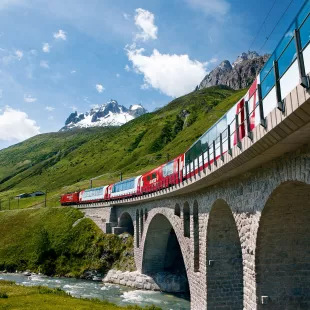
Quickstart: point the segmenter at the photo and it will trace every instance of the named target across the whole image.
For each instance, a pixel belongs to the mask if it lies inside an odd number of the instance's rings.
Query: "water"
[[[190,302],[184,298],[178,297],[174,295],[151,291],[138,290],[114,284],[105,284],[98,282],[77,279],[69,278],[55,278],[39,275],[28,277],[21,274],[6,274],[0,273],[0,279],[13,281],[20,285],[29,286],[47,286],[51,288],[55,288],[59,287],[74,297],[93,298],[97,298],[101,300],[107,300],[121,306],[136,304],[140,306],[155,305],[162,308],[164,310],[190,310]]]

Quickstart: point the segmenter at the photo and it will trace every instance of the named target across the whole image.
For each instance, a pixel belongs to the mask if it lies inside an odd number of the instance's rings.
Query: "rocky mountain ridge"
[[[248,51],[247,53],[243,53],[237,57],[236,61],[234,61],[231,65],[230,61],[226,60],[223,61],[203,79],[198,88],[198,89],[202,89],[213,86],[221,85],[225,85],[230,87],[236,90],[243,89],[249,87],[256,77],[268,59],[270,55],[260,55],[254,51]]]
[[[59,131],[65,131],[77,128],[101,127],[112,126],[120,126],[146,113],[148,111],[140,104],[131,105],[129,109],[122,105],[119,105],[117,101],[112,99],[104,105],[98,105],[94,107],[89,111],[84,113],[78,114],[77,111],[70,114],[65,123],[65,126]]]

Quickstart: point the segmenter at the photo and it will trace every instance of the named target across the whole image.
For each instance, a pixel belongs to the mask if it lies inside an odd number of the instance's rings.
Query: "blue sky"
[[[0,0],[0,149],[16,143],[36,134],[60,130],[71,111],[86,112],[94,105],[102,104],[111,99],[116,99],[119,103],[128,107],[132,104],[141,103],[149,111],[166,104],[174,98],[189,92],[199,83],[203,77],[224,59],[233,61],[241,53],[249,49],[259,51],[267,36],[282,14],[290,0],[277,0],[271,14],[256,41],[251,45],[255,36],[272,4],[270,0],[250,1],[226,0],[108,0]],[[305,0],[295,0],[275,32],[261,52],[272,52],[283,33]]]

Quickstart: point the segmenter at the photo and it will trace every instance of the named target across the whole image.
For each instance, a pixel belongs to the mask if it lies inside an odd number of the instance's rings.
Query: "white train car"
[[[140,193],[140,180],[142,176],[143,175],[139,175],[139,176],[122,181],[109,186],[108,191],[108,198],[111,199],[116,199],[130,197],[134,196]]]
[[[81,191],[79,194],[79,202],[82,203],[90,203],[102,201],[106,199],[107,197],[107,192],[108,186],[102,186],[104,187],[93,188]]]

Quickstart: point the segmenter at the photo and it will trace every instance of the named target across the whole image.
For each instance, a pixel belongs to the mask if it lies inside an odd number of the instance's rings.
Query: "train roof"
[[[100,187],[92,188],[84,190],[84,192],[88,192],[92,191],[106,188],[108,186],[102,186]]]
[[[143,175],[139,175],[139,176],[134,177],[118,182],[114,183],[113,185],[126,183],[126,182],[134,180],[142,176]]]

